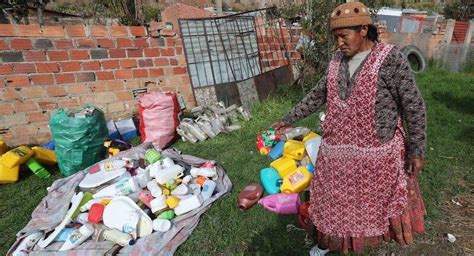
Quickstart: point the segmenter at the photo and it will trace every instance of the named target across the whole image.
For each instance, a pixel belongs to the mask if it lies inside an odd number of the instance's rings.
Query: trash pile
[[[224,102],[219,102],[214,104],[205,106],[194,107],[191,112],[195,119],[189,118],[183,118],[176,130],[181,137],[183,141],[187,141],[191,143],[195,143],[206,140],[208,138],[213,138],[222,132],[231,132],[242,128],[237,123],[239,119],[239,115],[245,121],[249,121],[251,118],[251,114],[241,106],[238,106],[234,104],[226,108]]]
[[[321,136],[304,127],[288,128],[281,132],[270,130],[264,131],[256,137],[256,145],[261,155],[269,157],[272,161],[269,167],[261,169],[259,174],[261,186],[259,183],[252,183],[245,187],[240,193],[238,199],[239,209],[246,210],[258,202],[265,208],[270,211],[279,214],[296,214],[300,212],[302,207],[307,209],[308,204],[301,204],[299,193],[304,191],[309,185],[313,174],[321,140]],[[265,191],[269,195],[261,199]]]
[[[106,159],[84,170],[85,174],[83,179],[78,184],[79,192],[75,193],[71,200],[69,209],[59,225],[50,233],[45,236],[43,232],[37,232],[28,236],[17,246],[16,251],[20,252],[26,248],[30,249],[36,244],[43,249],[55,242],[63,243],[58,250],[65,251],[73,249],[89,239],[96,241],[110,241],[121,246],[134,245],[138,239],[145,237],[155,232],[168,232],[174,224],[174,219],[200,207],[212,197],[216,189],[219,177],[215,161],[207,161],[196,166],[176,162],[162,154],[153,147],[145,151],[142,158],[132,154]]]

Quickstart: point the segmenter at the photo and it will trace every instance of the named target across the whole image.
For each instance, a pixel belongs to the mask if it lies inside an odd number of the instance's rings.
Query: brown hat
[[[330,29],[333,30],[338,28],[351,27],[355,26],[372,24],[372,20],[370,16],[369,10],[363,3],[359,2],[350,2],[339,5],[334,10],[331,14],[330,23]]]

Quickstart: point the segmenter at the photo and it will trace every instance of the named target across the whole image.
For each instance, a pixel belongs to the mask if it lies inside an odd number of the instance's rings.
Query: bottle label
[[[69,238],[69,241],[73,244],[74,244],[78,241],[77,240],[81,239],[83,235],[79,232],[79,230],[78,230],[74,232],[73,232]]]
[[[119,194],[123,195],[125,194],[129,194],[133,192],[131,186],[129,184],[129,179],[124,179],[117,183],[116,187],[115,187]]]
[[[299,183],[305,178],[301,170],[298,170],[297,172],[291,175],[290,175],[288,179],[292,186],[296,186]]]

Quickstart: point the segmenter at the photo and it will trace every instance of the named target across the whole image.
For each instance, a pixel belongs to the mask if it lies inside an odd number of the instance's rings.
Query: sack
[[[61,109],[55,112],[49,123],[54,143],[57,160],[61,173],[66,176],[71,175],[105,158],[105,148],[103,144],[108,135],[108,130],[103,112],[94,106],[88,105],[81,108],[73,110]]]
[[[142,140],[142,142],[152,142],[157,147],[162,148],[174,141],[177,137],[176,129],[179,123],[178,116],[180,109],[176,94],[168,92],[155,91],[142,95],[139,99],[139,105],[138,109],[140,120],[139,129]]]

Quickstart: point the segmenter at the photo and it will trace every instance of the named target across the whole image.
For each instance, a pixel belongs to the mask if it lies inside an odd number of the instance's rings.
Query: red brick
[[[175,43],[174,41],[176,47],[180,47],[184,44],[182,44],[182,39],[180,38],[175,39]]]
[[[114,91],[123,90],[124,88],[123,81],[117,80],[113,80],[115,81],[111,81],[107,82],[106,87],[106,91]]]
[[[34,98],[38,98],[45,97],[46,95],[43,86],[29,86],[31,87],[26,87],[22,89],[21,94],[25,99]]]
[[[0,65],[0,75],[12,74],[13,72],[13,65],[9,64],[5,64],[7,65]]]
[[[174,45],[174,39],[172,38],[166,38],[166,46],[169,47],[173,47]]]
[[[77,73],[75,74],[77,83],[78,82],[85,82],[96,81],[96,77],[94,72],[86,72],[82,73]]]
[[[120,48],[132,47],[133,46],[132,44],[132,40],[124,38],[119,38],[115,41],[117,42],[117,47]]]
[[[95,44],[94,40],[90,39],[78,39],[74,41],[77,48],[95,48]]]
[[[31,76],[32,84],[35,85],[51,85],[54,83],[53,78],[53,76],[49,74],[43,74],[39,75],[33,75]]]
[[[148,39],[146,38],[137,38],[139,39],[134,39],[133,42],[134,42],[134,46],[137,47],[144,48],[149,47]]]
[[[133,96],[131,92],[129,91],[117,91],[119,92],[115,92],[115,94],[117,101],[133,100]]]
[[[14,38],[16,39],[12,39],[10,43],[11,48],[14,49],[19,50],[32,49],[32,44],[30,39],[22,39]]]
[[[132,71],[130,70],[118,70],[116,71],[115,72],[115,78],[118,79],[129,79],[133,77],[132,75]]]
[[[175,52],[173,48],[167,48],[165,49],[160,49],[161,56],[174,56],[175,54]]]
[[[65,73],[63,74],[55,74],[55,76],[56,84],[60,84],[73,83],[75,82],[75,78],[73,73]]]
[[[38,102],[38,104],[41,110],[52,110],[57,108],[58,107],[56,101],[57,100],[45,99],[39,99]]]
[[[156,68],[154,69],[149,69],[150,78],[151,77],[156,77],[163,76],[164,74],[164,70],[161,68]]]
[[[114,37],[128,37],[129,35],[128,31],[128,27],[126,26],[111,26],[111,36]]]
[[[58,49],[69,49],[73,48],[73,45],[72,40],[68,39],[59,39],[54,41],[55,47]]]
[[[144,52],[145,57],[159,57],[160,55],[159,49],[157,48],[146,48],[145,47]]]
[[[63,26],[55,26],[47,25],[49,26],[43,26],[42,28],[44,37],[50,37],[63,38],[65,35]]]
[[[10,103],[0,103],[0,115],[9,115],[14,113],[14,109],[12,104]]]
[[[106,92],[107,90],[106,86],[106,82],[100,81],[98,82],[92,83],[88,83],[89,87],[89,89],[92,93],[99,92]]]
[[[123,49],[111,49],[110,48],[109,53],[110,58],[126,58],[126,51]]]
[[[131,26],[129,27],[130,31],[130,34],[131,32],[132,36],[141,37],[146,36],[146,31],[145,27],[141,26]]]
[[[70,52],[70,56],[71,60],[85,60],[89,59],[89,54],[88,50],[71,50]]]
[[[132,68],[137,67],[137,63],[136,60],[132,59],[122,59],[124,60],[120,60],[120,66],[123,68]]]
[[[96,74],[97,80],[113,80],[114,78],[114,76],[113,71],[97,71]]]
[[[128,49],[127,52],[128,58],[144,57],[143,56],[142,49]]]
[[[176,54],[176,55],[180,55],[183,54],[183,48],[181,47],[177,47],[175,48]]]
[[[1,95],[3,100],[9,100],[22,99],[22,97],[24,94],[23,90],[21,93],[16,90],[13,88],[6,88],[2,90],[0,90],[0,95]],[[28,88],[27,86],[25,89]]]
[[[38,63],[36,64],[38,73],[50,73],[59,72],[58,64],[56,63]]]
[[[65,29],[68,37],[84,37],[86,36],[84,28],[84,26],[80,25],[72,25],[70,26],[65,26]]]
[[[148,70],[146,69],[133,69],[132,71],[134,79],[135,78],[141,78],[148,77]]]
[[[91,36],[94,37],[108,37],[107,27],[103,26],[92,26],[91,29]]]
[[[11,76],[6,76],[5,81],[7,85],[7,86],[14,87],[29,86],[30,84],[30,82],[28,76],[24,75],[9,75]]]
[[[106,61],[102,61],[102,65],[103,69],[113,69],[118,68],[120,67],[119,62],[118,60],[104,60]]]
[[[8,50],[10,49],[8,45],[8,42],[6,40],[2,39],[0,39],[0,50]],[[2,25],[1,23],[0,25]]]
[[[88,62],[83,62],[82,64],[82,68],[84,71],[89,70],[100,70],[101,66],[100,68],[100,62],[98,61],[90,61]]]
[[[16,63],[18,64],[14,64],[14,69],[15,73],[35,73],[36,71],[35,65],[31,63]]]
[[[89,93],[89,87],[84,83],[80,83],[78,84],[72,84],[67,86],[69,93],[76,94],[82,94]]]
[[[58,97],[67,96],[68,94],[64,86],[54,85],[52,86],[48,86],[46,87],[46,91],[48,95],[48,96],[53,97]]]
[[[46,111],[33,111],[35,112],[31,112],[27,113],[27,117],[30,123],[33,123],[47,121],[49,120],[49,117]]]
[[[47,54],[50,61],[56,61],[69,60],[68,52],[66,51],[48,51]]]
[[[178,60],[173,58],[170,58],[169,61],[170,61],[170,65],[174,66],[178,65]]]
[[[153,67],[153,60],[151,59],[141,59],[139,60],[138,61],[138,66],[141,67]]]
[[[154,62],[155,62],[155,66],[157,67],[168,66],[169,64],[169,63],[168,59],[164,58],[156,58]]]
[[[68,99],[63,99],[59,101],[58,106],[60,108],[72,108],[77,107],[79,106],[79,102],[78,98],[72,98]]]
[[[114,42],[113,40],[104,38],[101,38],[96,40],[97,42],[97,46],[100,48],[113,48],[114,46]]]
[[[46,55],[44,51],[24,51],[23,53],[25,60],[25,61],[30,62],[42,61],[46,61]]]
[[[15,112],[19,113],[20,112],[25,112],[38,110],[38,108],[34,101],[32,100],[28,100],[24,101],[18,101],[14,103],[14,106]]]
[[[15,25],[9,24],[0,24],[0,35],[6,37],[12,37],[17,36],[16,29],[15,30]]]
[[[81,69],[81,62],[75,61],[71,62],[62,62],[59,64],[61,68],[61,71],[66,72],[76,71],[80,71]]]
[[[42,36],[42,32],[40,26],[36,24],[31,24],[33,25],[17,25],[18,33],[19,36],[22,37],[40,37]]]

